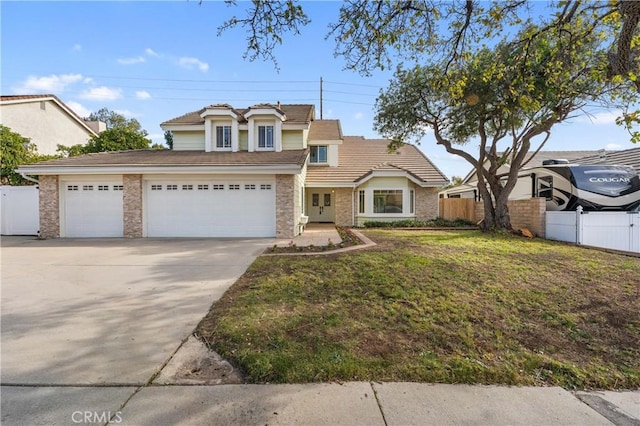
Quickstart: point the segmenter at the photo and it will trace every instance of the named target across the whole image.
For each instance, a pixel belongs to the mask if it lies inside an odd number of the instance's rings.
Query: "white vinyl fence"
[[[640,212],[584,212],[581,207],[575,212],[546,212],[546,238],[554,240],[563,241],[584,245],[640,253]]]
[[[37,186],[0,186],[0,198],[1,208],[0,213],[1,235],[37,235],[39,230],[39,194]]]

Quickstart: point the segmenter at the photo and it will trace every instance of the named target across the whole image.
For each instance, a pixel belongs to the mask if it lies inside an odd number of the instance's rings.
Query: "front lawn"
[[[558,385],[567,388],[635,388],[640,386],[640,259],[536,239],[530,240],[509,235],[485,235],[477,231],[394,231],[378,230],[365,233],[380,245],[372,249],[325,256],[282,256],[258,258],[242,278],[216,303],[198,328],[198,333],[212,348],[246,372],[249,381],[286,383],[359,380],[536,385]]]

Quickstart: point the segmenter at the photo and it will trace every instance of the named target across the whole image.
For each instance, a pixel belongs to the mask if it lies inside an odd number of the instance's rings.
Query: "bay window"
[[[373,213],[403,213],[403,190],[373,190]]]

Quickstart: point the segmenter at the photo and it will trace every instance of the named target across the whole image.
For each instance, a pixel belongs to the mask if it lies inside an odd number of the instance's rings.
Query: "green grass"
[[[536,385],[558,385],[567,388],[632,388],[640,386],[640,259],[536,239],[531,240],[509,235],[485,235],[477,231],[398,231],[378,230],[365,233],[380,245],[372,249],[328,256],[258,258],[242,278],[215,304],[197,331],[215,350],[245,371],[249,381],[288,383],[359,380]]]

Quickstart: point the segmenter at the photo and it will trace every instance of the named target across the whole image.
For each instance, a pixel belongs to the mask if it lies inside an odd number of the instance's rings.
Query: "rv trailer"
[[[629,166],[601,165],[580,165],[570,164],[565,160],[546,160],[541,167],[521,170],[517,185],[521,193],[527,185],[530,189],[528,197],[540,197],[546,199],[547,211],[575,211],[579,205],[586,211],[634,211],[640,209],[640,178],[634,168]]]

